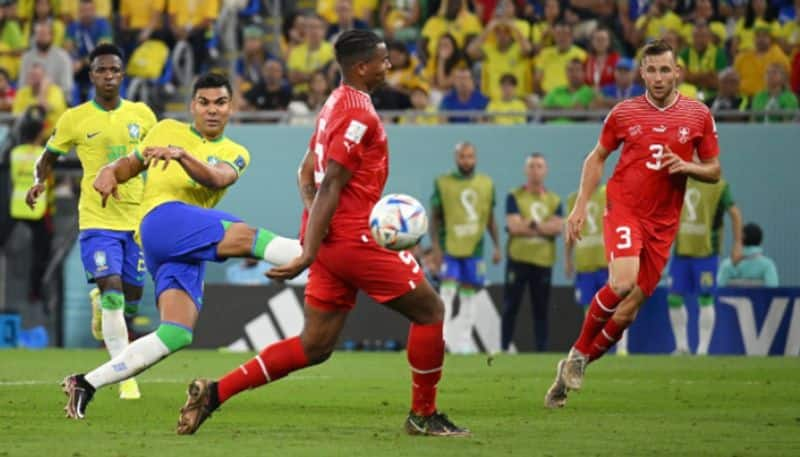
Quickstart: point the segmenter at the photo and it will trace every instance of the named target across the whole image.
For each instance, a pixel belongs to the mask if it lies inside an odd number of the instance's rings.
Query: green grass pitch
[[[800,455],[800,358],[688,357],[608,356],[589,368],[582,392],[573,394],[564,410],[548,411],[542,408],[542,398],[553,377],[557,355],[498,356],[490,366],[483,356],[447,356],[438,404],[457,423],[470,427],[475,436],[465,439],[406,437],[401,427],[409,406],[409,373],[404,353],[337,353],[326,364],[299,372],[275,384],[243,394],[230,401],[193,436],[178,436],[173,432],[188,380],[195,376],[217,377],[247,359],[249,355],[185,350],[138,377],[144,398],[136,401],[119,401],[115,388],[105,388],[97,394],[83,422],[65,420],[62,409],[65,401],[58,384],[66,373],[84,371],[107,358],[102,350],[48,350],[39,352],[0,351],[0,456],[66,456],[70,457],[181,456],[392,456],[545,455],[560,456],[631,455],[698,456]]]

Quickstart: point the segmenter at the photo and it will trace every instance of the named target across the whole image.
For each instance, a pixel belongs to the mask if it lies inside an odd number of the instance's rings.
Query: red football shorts
[[[632,211],[620,205],[612,205],[610,209],[606,209],[604,220],[604,236],[606,256],[608,262],[621,257],[639,257],[640,263],[637,284],[646,296],[651,296],[659,282],[664,268],[668,260],[672,243],[677,232],[678,220],[673,224],[654,223],[638,216]]]
[[[392,251],[379,246],[370,235],[363,234],[360,239],[323,242],[314,263],[310,266],[309,281],[305,289],[305,299],[308,304],[317,308],[330,311],[352,309],[355,305],[357,290],[362,290],[379,303],[384,303],[410,292],[425,280],[423,271],[409,251]]]

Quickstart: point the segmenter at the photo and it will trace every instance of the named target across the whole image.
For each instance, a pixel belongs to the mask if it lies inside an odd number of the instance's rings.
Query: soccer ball
[[[404,194],[388,194],[379,200],[372,209],[369,219],[370,229],[373,237],[379,245],[394,250],[401,250],[409,248],[417,244],[427,231],[428,227],[428,221],[425,209],[419,201],[412,197]]]

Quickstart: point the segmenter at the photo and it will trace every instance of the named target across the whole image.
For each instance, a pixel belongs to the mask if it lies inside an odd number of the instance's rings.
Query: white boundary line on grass
[[[20,380],[18,381],[0,381],[0,387],[13,386],[27,386],[50,385],[56,385],[60,384],[61,380]],[[182,384],[190,382],[190,379],[166,378],[158,378],[146,379],[137,379],[141,385],[154,384]],[[291,381],[322,380],[331,379],[331,376],[307,376],[289,376],[282,382]]]

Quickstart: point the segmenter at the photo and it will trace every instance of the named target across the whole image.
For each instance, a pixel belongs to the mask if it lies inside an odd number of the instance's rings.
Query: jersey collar
[[[213,143],[217,143],[221,142],[225,139],[225,135],[224,134],[217,138],[218,139],[210,140],[206,139],[194,126],[193,124],[190,124],[190,131],[199,138],[204,141],[207,141]]]
[[[106,112],[111,112],[115,111],[120,108],[123,102],[123,98],[121,96],[118,103],[116,107],[110,110],[105,109],[105,108],[98,103],[97,102],[93,97],[91,101],[91,102],[94,107],[101,111]]]
[[[681,97],[681,95],[676,88],[676,93],[673,102],[668,105],[664,107],[659,107],[650,99],[649,92],[645,91],[644,97],[648,104],[649,104],[654,108],[662,112],[664,112],[675,106]]]

